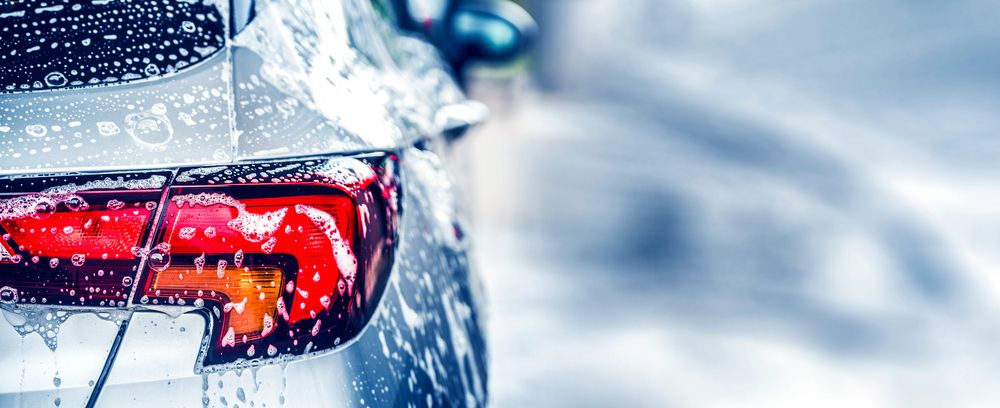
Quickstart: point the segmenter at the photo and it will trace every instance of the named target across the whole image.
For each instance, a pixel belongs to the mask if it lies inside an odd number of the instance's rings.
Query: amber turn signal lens
[[[153,289],[160,296],[173,296],[179,301],[196,295],[200,299],[214,299],[224,306],[222,324],[224,331],[220,340],[221,346],[230,346],[256,340],[273,332],[277,301],[280,297],[283,284],[283,271],[277,268],[265,267],[235,266],[232,259],[226,260],[219,257],[203,257],[196,258],[194,267],[170,267],[156,274],[153,283]]]

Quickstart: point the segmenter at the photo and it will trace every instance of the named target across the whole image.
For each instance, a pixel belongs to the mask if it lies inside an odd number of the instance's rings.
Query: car
[[[488,403],[488,371],[482,288],[469,261],[470,238],[442,150],[486,116],[485,106],[464,96],[462,74],[470,63],[506,61],[524,52],[532,31],[530,16],[511,2],[438,2],[439,14],[423,15],[406,0],[11,0],[0,3],[0,311],[7,323],[0,323],[0,407],[167,407],[482,406]]]

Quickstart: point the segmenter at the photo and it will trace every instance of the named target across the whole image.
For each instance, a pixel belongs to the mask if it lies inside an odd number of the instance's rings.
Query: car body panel
[[[202,64],[175,75],[157,80],[103,87],[10,94],[0,94],[0,173],[15,174],[67,171],[153,168],[182,164],[214,163],[232,161],[227,78],[230,64],[225,53],[219,53]]]
[[[487,404],[487,359],[482,330],[480,289],[467,260],[468,247],[447,171],[427,144],[434,144],[452,121],[439,113],[466,100],[432,45],[397,32],[363,0],[293,2],[289,0],[259,0],[256,19],[223,50],[200,65],[163,78],[102,87],[0,95],[0,171],[14,177],[32,173],[89,172],[142,168],[173,169],[188,165],[216,165],[271,158],[345,154],[360,151],[388,151],[399,156],[403,186],[402,218],[395,264],[377,312],[356,341],[329,353],[285,363],[203,375],[194,373],[198,352],[207,331],[205,318],[197,314],[169,315],[147,309],[133,312],[96,406],[333,406],[479,406]],[[52,352],[34,333],[23,337],[0,326],[4,385],[0,387],[0,406],[84,406],[106,361],[121,320],[78,309],[58,330],[59,346]],[[146,119],[144,137],[169,128],[172,135],[152,144],[127,128]]]
[[[2,311],[12,328],[0,322],[0,343],[4,351],[0,354],[0,365],[5,368],[0,371],[0,407],[26,407],[51,406],[57,398],[64,406],[84,406],[100,374],[114,339],[118,332],[118,323],[108,314],[86,313],[72,313],[59,317],[57,313],[67,313],[53,308],[42,309],[35,319],[26,320],[23,316]],[[31,325],[39,325],[44,331],[53,330],[58,332],[52,336],[58,340],[58,346],[51,350],[44,333],[33,332],[22,335],[14,328],[24,331]]]
[[[254,158],[292,157],[328,153],[392,149],[444,131],[437,111],[465,99],[434,47],[417,38],[397,32],[363,0],[293,2],[289,0],[261,0],[257,2],[258,18],[220,51],[190,68],[158,78],[84,88],[4,94],[0,98],[0,174],[154,168],[201,164],[227,164]]]

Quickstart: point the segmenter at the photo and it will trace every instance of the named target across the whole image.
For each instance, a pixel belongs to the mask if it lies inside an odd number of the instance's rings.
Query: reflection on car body
[[[468,245],[445,167],[434,148],[484,116],[447,113],[481,111],[481,105],[466,100],[451,67],[427,37],[398,29],[399,4],[386,1],[199,0],[29,1],[0,3],[0,230],[0,309],[12,328],[1,332],[0,406],[485,406],[487,362],[481,324],[481,300],[467,258]]]

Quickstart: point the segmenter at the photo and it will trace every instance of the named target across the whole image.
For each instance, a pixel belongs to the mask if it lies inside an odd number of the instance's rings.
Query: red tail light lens
[[[376,165],[353,159],[334,162],[307,162],[293,169],[275,170],[273,165],[232,166],[222,175],[181,175],[169,190],[162,220],[152,242],[139,292],[139,303],[150,307],[173,306],[192,306],[204,309],[213,326],[204,360],[205,367],[242,360],[257,361],[330,349],[356,335],[371,316],[377,300],[377,291],[358,290],[369,286],[382,290],[395,239],[392,220],[395,216],[395,174],[389,158]]]
[[[53,258],[69,258],[80,255],[94,259],[136,259],[132,249],[142,245],[141,239],[148,226],[158,202],[160,191],[141,193],[81,193],[61,203],[67,207],[64,211],[47,212],[55,207],[45,201],[39,202],[40,209],[27,217],[0,220],[0,224],[18,246],[34,256]],[[129,200],[132,204],[127,204],[119,199]],[[71,206],[69,202],[78,202]]]
[[[251,343],[272,332],[277,318],[293,324],[306,319],[315,319],[321,326],[324,314],[336,301],[350,296],[357,262],[350,248],[356,219],[353,202],[344,192],[331,187],[285,189],[281,184],[216,189],[176,188],[172,191],[156,251],[157,259],[150,259],[152,283],[144,293],[152,302],[213,301],[222,307],[221,322],[224,330],[215,341],[221,347]],[[246,197],[247,192],[253,194],[269,193],[277,195],[269,197]],[[330,221],[330,226],[315,221],[311,216]],[[344,251],[345,255],[338,257],[338,251]]]
[[[94,307],[172,308],[201,313],[210,321],[198,371],[210,371],[229,367],[230,363],[255,364],[333,349],[357,336],[373,314],[387,280],[396,241],[398,190],[394,156],[377,154],[363,157],[181,169],[169,184],[172,173],[133,174],[104,178],[83,176],[0,181],[1,191],[17,191],[0,195],[0,307],[31,307],[31,303]]]
[[[0,244],[0,300],[2,304],[35,304],[77,306],[125,306],[133,284],[133,278],[139,262],[136,249],[143,245],[162,195],[162,189],[169,173],[152,173],[98,177],[74,177],[0,181],[0,188],[7,193],[0,195],[0,228],[3,234]]]

